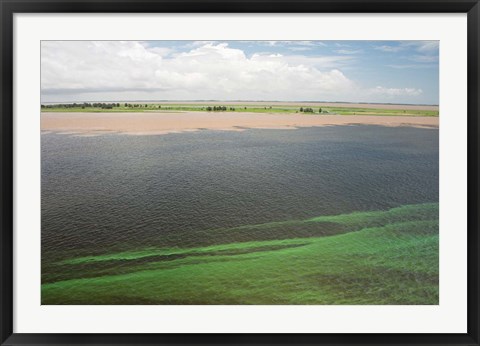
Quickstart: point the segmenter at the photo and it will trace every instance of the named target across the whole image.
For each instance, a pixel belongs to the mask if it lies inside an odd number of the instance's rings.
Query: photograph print
[[[439,41],[356,41],[41,41],[41,305],[439,305]]]

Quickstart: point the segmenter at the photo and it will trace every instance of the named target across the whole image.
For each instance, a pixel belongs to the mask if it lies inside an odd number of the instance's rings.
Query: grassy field
[[[344,107],[305,107],[300,104],[296,106],[258,106],[237,104],[239,105],[226,105],[226,110],[214,111],[212,106],[211,113],[220,112],[239,112],[268,113],[293,114],[298,113],[310,115],[372,115],[393,116],[397,115],[408,116],[438,116],[439,112],[436,110],[388,109]],[[208,105],[177,104],[158,105],[160,104],[142,104],[127,106],[123,103],[111,108],[93,107],[79,105],[68,107],[61,105],[51,105],[42,107],[42,111],[49,112],[154,112],[183,112],[208,111]],[[310,108],[312,112],[305,112],[301,110]]]
[[[438,304],[439,295],[438,278],[438,203],[409,205],[388,210],[364,212],[243,226],[234,228],[201,231],[205,245],[193,247],[166,246],[105,253],[93,256],[66,258],[50,263],[42,263],[42,304],[376,304]]]

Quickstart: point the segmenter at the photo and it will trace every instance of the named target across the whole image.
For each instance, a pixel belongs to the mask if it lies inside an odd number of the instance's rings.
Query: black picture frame
[[[60,0],[0,0],[1,20],[1,68],[0,72],[1,90],[0,162],[1,196],[0,204],[1,216],[0,243],[1,249],[0,264],[0,345],[192,345],[205,344],[270,345],[274,344],[293,345],[315,344],[330,345],[387,344],[406,345],[479,345],[479,230],[479,138],[479,59],[480,5],[478,0],[398,0],[394,1],[380,0],[239,0],[122,0],[76,0],[72,1]],[[230,12],[245,13],[438,13],[468,13],[468,252],[468,332],[464,334],[23,334],[13,333],[13,234],[14,230],[13,217],[13,184],[15,177],[14,167],[13,108],[13,17],[15,13],[149,13],[153,12],[168,13],[226,13]]]

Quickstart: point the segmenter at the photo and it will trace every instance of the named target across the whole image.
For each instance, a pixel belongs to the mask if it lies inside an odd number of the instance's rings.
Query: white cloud
[[[229,47],[227,43],[206,42],[191,44],[191,48],[183,52],[176,52],[172,49],[156,47],[132,41],[43,41],[42,46],[42,101],[121,100],[197,100],[201,99],[234,100],[331,100],[382,102],[384,97],[399,96],[417,96],[420,89],[390,89],[379,87],[372,90],[362,87],[342,72],[342,67],[350,61],[351,56],[317,56],[270,54],[254,54],[249,58],[242,50]],[[308,47],[310,40],[300,44]]]
[[[307,51],[312,49],[311,47],[301,46],[297,47],[299,46],[291,46],[293,47],[289,47],[288,49],[294,51]]]
[[[405,43],[405,45],[409,45],[415,47],[416,50],[421,53],[435,53],[438,51],[439,47],[439,41],[412,41],[414,42],[409,42]]]
[[[436,55],[415,55],[411,57],[410,56],[409,60],[422,63],[428,63],[437,62],[438,60],[438,56]]]
[[[359,50],[349,49],[339,49],[334,51],[339,54],[351,55],[358,54],[363,52],[363,50],[357,49]]]
[[[439,48],[439,41],[423,41],[419,46],[417,50],[420,52],[432,52],[432,51],[436,52]]]
[[[438,67],[434,64],[392,64],[386,66],[397,69],[416,69],[433,68]]]
[[[402,51],[408,48],[414,49],[416,51],[423,54],[437,54],[439,46],[439,41],[405,41],[395,46],[391,45],[384,45],[373,47],[376,49],[382,51],[391,53],[398,52]]]
[[[174,49],[166,47],[151,47],[153,48],[149,48],[149,51],[163,57],[167,56],[175,51]]]
[[[373,95],[399,96],[418,96],[422,94],[423,93],[422,89],[410,88],[386,88],[381,86],[377,86],[377,87],[369,89],[368,92]]]
[[[311,48],[319,46],[323,47],[327,46],[327,44],[321,41],[315,41],[297,40],[295,41],[241,41],[244,42],[251,42],[257,44],[261,44],[273,47],[273,46],[278,47],[286,47],[290,49],[292,49],[295,47],[307,47]]]
[[[278,42],[279,41],[263,41],[264,44],[270,46],[276,46]]]
[[[285,41],[289,44],[291,44],[303,46],[315,46],[317,44],[322,44],[322,42],[308,41]]]
[[[218,42],[216,41],[209,41],[203,40],[205,41],[189,41],[182,46],[184,48],[189,48],[187,49],[195,48],[208,44],[214,44]]]
[[[88,88],[92,89],[111,88],[117,88],[123,85],[132,88],[153,87],[151,76],[162,64],[163,56],[147,49],[141,44],[137,42],[104,41],[100,42],[88,41],[43,41],[42,46],[41,58],[42,76],[42,89],[77,89]]]
[[[404,49],[403,47],[399,46],[381,45],[383,46],[376,46],[375,49],[385,52],[393,53],[394,52],[398,52]]]

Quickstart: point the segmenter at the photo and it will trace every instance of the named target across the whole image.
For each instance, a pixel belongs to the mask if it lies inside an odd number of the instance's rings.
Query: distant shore
[[[286,106],[329,107],[361,108],[374,109],[408,110],[423,110],[438,111],[439,107],[438,105],[425,105],[403,104],[393,104],[371,103],[359,103],[337,102],[306,102],[272,101],[166,101],[160,102],[137,102],[143,104],[166,104],[164,105],[172,104],[195,105],[235,105],[258,106]]]
[[[439,117],[407,116],[377,116],[355,115],[324,115],[290,114],[232,113],[224,113],[200,112],[151,112],[137,113],[133,112],[127,113],[98,113],[42,112],[41,119],[41,130],[45,132],[52,132],[85,135],[93,135],[107,133],[117,133],[137,135],[150,135],[207,130],[241,131],[249,128],[261,129],[294,129],[303,127],[324,126],[355,125],[404,126],[427,128],[439,128]]]
[[[306,107],[348,108],[369,109],[398,110],[404,110],[409,111],[413,110],[424,111],[438,111],[440,106],[436,105],[397,104],[381,103],[359,103],[337,102],[305,102],[283,101],[116,101],[122,104],[129,103],[127,104],[155,105],[204,106],[224,105],[242,107],[240,106],[267,107]],[[74,102],[66,103],[61,103],[49,102],[44,105],[61,104],[71,104]],[[111,101],[100,101],[104,103],[111,103]],[[80,106],[83,102],[77,102]]]

